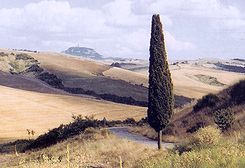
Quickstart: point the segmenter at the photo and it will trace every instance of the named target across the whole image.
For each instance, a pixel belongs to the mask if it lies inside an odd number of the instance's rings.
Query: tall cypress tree
[[[149,62],[150,60],[149,71],[149,82],[148,105],[148,122],[152,128],[154,128],[157,133],[158,131],[158,149],[161,149],[162,134],[162,130],[167,126],[171,117],[173,113],[173,104],[174,100],[173,93],[173,86],[170,72],[167,60],[167,54],[165,46],[164,37],[162,29],[162,26],[159,15],[153,15],[152,20],[152,25],[150,45],[150,57]]]

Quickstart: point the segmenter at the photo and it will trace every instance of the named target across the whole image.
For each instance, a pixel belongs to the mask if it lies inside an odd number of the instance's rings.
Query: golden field
[[[61,124],[70,122],[72,119],[72,114],[76,115],[89,116],[94,115],[95,118],[102,119],[105,117],[109,120],[122,120],[131,117],[138,119],[140,119],[144,116],[146,112],[146,108],[142,107],[119,104],[106,101],[98,100],[92,98],[88,98],[69,95],[53,94],[42,93],[27,91],[0,86],[0,115],[1,119],[0,124],[1,124],[0,131],[0,139],[4,140],[9,139],[26,138],[27,134],[26,129],[33,129],[36,133],[38,135],[58,126]]]

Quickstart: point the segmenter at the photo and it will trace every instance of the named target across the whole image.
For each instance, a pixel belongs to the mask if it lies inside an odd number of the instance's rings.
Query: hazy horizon
[[[14,1],[1,0],[0,12],[0,16],[2,20],[0,24],[0,48],[6,48],[27,49],[43,51],[52,51],[61,52],[72,46],[77,46],[93,48],[105,57],[123,57],[148,59],[151,24],[151,18],[153,13],[159,13],[164,26],[164,31],[169,58],[171,60],[190,60],[202,58],[217,58],[221,59],[244,58],[245,32],[244,33],[245,23],[245,2],[240,0],[233,2],[226,0],[209,0],[205,1],[195,0],[174,0],[172,1],[162,0],[93,0],[87,1],[83,0],[79,1],[75,0],[55,0],[48,1],[32,0]]]

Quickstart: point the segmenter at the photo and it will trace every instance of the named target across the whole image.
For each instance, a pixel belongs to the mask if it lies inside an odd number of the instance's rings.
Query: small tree
[[[26,129],[28,136],[28,137],[30,141],[31,130],[30,129]]]
[[[241,80],[232,87],[231,91],[230,95],[231,93],[231,98],[232,102],[236,102],[234,103],[239,104],[245,103],[245,80]]]
[[[153,15],[152,20],[151,40],[150,43],[150,53],[149,78],[148,113],[148,122],[152,128],[154,128],[157,133],[158,131],[158,149],[161,149],[162,134],[162,130],[167,126],[171,117],[173,113],[173,99],[174,101],[173,92],[173,87],[171,77],[167,60],[167,53],[165,47],[164,37],[162,29],[162,26],[159,15]]]
[[[33,131],[32,129],[31,132],[32,137],[34,137],[35,133],[34,129]]]
[[[228,109],[221,109],[216,111],[214,115],[214,120],[215,122],[222,131],[225,131],[229,129],[232,125],[234,121],[234,114],[230,108],[226,108]]]
[[[219,101],[219,97],[217,95],[213,94],[209,94],[202,97],[202,98],[198,100],[197,104],[193,107],[194,112],[196,112],[206,107],[213,107],[217,105],[215,104]]]

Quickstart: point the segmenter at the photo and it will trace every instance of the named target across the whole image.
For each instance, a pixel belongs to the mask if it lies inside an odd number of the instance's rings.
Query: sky
[[[20,0],[0,0],[0,48],[6,48],[29,49],[43,51],[53,51],[60,52],[72,46],[77,46],[94,48],[98,52],[107,57],[124,57],[148,59],[151,28],[151,18],[153,14],[160,14],[167,47],[168,55],[171,60],[187,59],[210,58],[245,58],[245,0]]]

